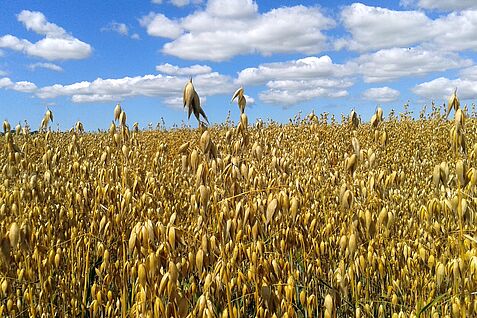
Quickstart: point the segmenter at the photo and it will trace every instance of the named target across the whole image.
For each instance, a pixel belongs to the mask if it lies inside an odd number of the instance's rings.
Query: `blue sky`
[[[456,86],[462,102],[470,104],[477,98],[477,2],[473,0],[450,1],[442,0],[365,1],[360,3],[348,1],[159,0],[147,1],[74,1],[42,1],[2,0],[0,5],[0,115],[14,124],[27,120],[34,130],[38,127],[47,105],[56,116],[52,128],[69,129],[80,119],[87,130],[105,129],[110,125],[115,104],[119,101],[128,116],[129,125],[137,121],[143,129],[151,122],[155,125],[163,117],[167,125],[187,123],[187,116],[182,106],[182,89],[191,75],[211,123],[223,122],[230,110],[234,119],[238,118],[238,106],[229,102],[233,92],[243,84],[249,107],[247,112],[251,121],[260,118],[285,122],[299,112],[346,114],[353,108],[367,120],[377,105],[381,105],[386,113],[392,108],[399,111],[408,100],[416,112],[433,100],[442,104]]]

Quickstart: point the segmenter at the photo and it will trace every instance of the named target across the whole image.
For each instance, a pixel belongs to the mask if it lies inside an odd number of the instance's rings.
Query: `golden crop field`
[[[404,317],[475,317],[477,313],[477,242],[476,238],[477,178],[477,118],[464,118],[464,111],[457,107],[446,120],[435,106],[431,114],[415,120],[407,114],[383,114],[379,108],[371,120],[352,115],[342,123],[313,113],[303,119],[296,118],[287,124],[249,122],[243,113],[237,124],[228,123],[197,129],[175,129],[164,131],[129,130],[124,111],[115,111],[116,123],[105,133],[84,133],[80,122],[74,131],[23,134],[19,128],[14,133],[6,123],[7,133],[1,138],[0,231],[0,256],[1,316],[20,317]],[[53,117],[50,112],[41,123],[45,129]]]

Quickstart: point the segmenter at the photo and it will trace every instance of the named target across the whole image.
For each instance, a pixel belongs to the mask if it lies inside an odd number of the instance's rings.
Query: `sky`
[[[26,120],[34,130],[49,107],[54,115],[53,129],[68,130],[79,120],[87,130],[106,129],[112,123],[114,106],[119,102],[127,115],[129,125],[136,121],[142,129],[164,120],[167,127],[185,124],[198,125],[194,118],[188,119],[182,103],[182,90],[191,76],[211,124],[224,122],[229,112],[236,122],[239,116],[239,107],[230,101],[235,90],[243,85],[247,100],[247,112],[250,123],[259,118],[285,122],[299,113],[303,116],[311,112],[335,114],[338,118],[354,109],[367,121],[379,104],[387,115],[392,108],[399,112],[408,101],[415,115],[426,105],[444,103],[455,88],[462,103],[472,104],[477,96],[477,0],[446,0],[344,1],[160,0],[139,1],[121,0],[114,1],[0,0],[0,114],[13,125]]]

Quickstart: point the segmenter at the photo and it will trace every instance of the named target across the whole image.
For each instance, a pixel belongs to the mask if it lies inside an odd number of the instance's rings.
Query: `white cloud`
[[[39,63],[35,63],[28,65],[29,68],[34,71],[35,70],[38,68],[42,68],[58,72],[62,72],[63,70],[63,68],[56,64],[52,63],[45,63],[37,62]]]
[[[458,51],[470,49],[477,51],[477,10],[469,11],[453,12],[446,16],[435,20],[434,27],[437,33],[437,35],[434,40],[435,45],[442,49],[450,51]]]
[[[23,51],[25,50],[33,44],[26,40],[23,40],[17,38],[17,37],[7,34],[7,35],[0,37],[0,48],[9,48],[13,50],[19,51]]]
[[[180,109],[184,109],[182,97],[169,97],[164,99],[164,103],[169,106],[173,108]],[[200,96],[200,102],[202,106],[206,105],[207,101],[207,97],[205,96]]]
[[[386,87],[373,88],[367,89],[367,90],[363,92],[363,98],[371,101],[380,102],[384,103],[394,101],[400,96],[400,92],[394,89],[384,86]]]
[[[65,85],[57,84],[41,88],[37,90],[36,95],[43,99],[55,98],[61,96],[72,96],[72,101],[77,102],[112,101],[121,100],[127,97],[136,96],[157,96],[163,98],[181,97],[183,88],[188,80],[188,77],[168,76],[159,74],[157,75],[148,75],[132,77],[127,77],[115,79],[105,79],[99,78],[91,82],[86,81]],[[233,90],[232,78],[215,72],[197,75],[194,79],[194,86],[201,97],[227,93]]]
[[[8,78],[4,77],[5,78],[0,78],[0,88],[9,88],[13,86],[15,84],[10,80],[12,79]]]
[[[305,90],[309,88],[317,88],[317,87],[330,89],[335,88],[347,88],[353,85],[353,82],[347,80],[339,79],[317,79],[313,80],[279,80],[271,81],[267,83],[267,87],[271,89],[278,90],[288,90],[292,91]]]
[[[146,28],[148,34],[152,36],[174,39],[178,38],[183,32],[183,30],[178,22],[171,20],[164,15],[159,13],[155,13],[151,12],[146,16],[142,17],[139,21],[141,26]]]
[[[182,7],[190,4],[190,1],[188,0],[171,0],[170,2],[174,5],[178,7]]]
[[[17,16],[18,21],[23,23],[27,29],[32,31],[38,34],[44,35],[48,37],[55,38],[64,38],[69,36],[64,29],[60,27],[53,23],[48,22],[42,12],[35,12],[24,10]]]
[[[455,88],[458,89],[457,93],[460,99],[477,99],[477,80],[465,79],[458,78],[452,80],[444,77],[440,77],[431,81],[419,84],[415,86],[412,90],[414,93],[420,96],[432,99],[433,98],[442,98],[445,100],[451,95]]]
[[[244,94],[244,96],[246,100],[247,105],[251,105],[255,104],[255,99],[252,97],[248,95]]]
[[[169,2],[175,6],[178,7],[184,7],[190,4],[198,4],[202,3],[202,0],[170,0]]]
[[[45,38],[41,40],[26,48],[26,51],[29,55],[41,57],[48,60],[62,60],[79,59],[83,59],[89,56],[91,52],[91,46],[77,39],[63,39],[49,38]]]
[[[24,9],[17,17],[19,21],[23,23],[27,29],[35,32],[46,37],[34,43],[24,39],[20,39],[12,35],[8,34],[0,37],[0,48],[8,48],[12,50],[19,51],[31,56],[40,57],[49,60],[83,59],[87,57],[91,54],[92,49],[90,45],[73,37],[62,28],[54,24],[47,21],[44,15],[40,12],[32,12]]]
[[[469,9],[477,9],[477,4],[475,0],[458,0],[454,1],[450,0],[417,0],[417,4],[415,0],[404,0],[406,1],[401,0],[401,5],[406,6],[417,6],[421,8],[428,9],[434,9],[446,11],[462,10]]]
[[[355,3],[344,8],[341,13],[341,18],[342,22],[346,28],[352,35],[352,39],[338,41],[336,45],[339,48],[346,47],[352,50],[362,51],[399,46],[409,46],[432,37],[434,33],[432,26],[432,20],[427,17],[424,13],[416,11],[396,11],[384,8],[368,6],[360,3]]]
[[[450,96],[455,88],[457,88],[457,92],[460,99],[477,99],[477,65],[462,69],[459,73],[459,78],[453,79],[442,77],[437,78],[433,80],[416,85],[412,90],[416,94],[423,97],[431,99],[438,98],[443,98],[445,101]]]
[[[182,97],[168,97],[164,99],[164,103],[174,108],[182,108],[183,106],[183,101]],[[203,98],[201,98],[201,102],[203,103]]]
[[[306,83],[301,89],[295,90],[290,90],[270,89],[266,91],[259,94],[260,100],[266,103],[276,104],[285,106],[289,106],[294,105],[300,102],[308,101],[319,97],[336,98],[348,96],[348,92],[344,89],[333,89],[322,87],[310,87],[309,83]]]
[[[3,77],[5,78],[0,78],[0,88],[7,89],[15,90],[16,91],[26,93],[31,93],[36,91],[37,90],[37,86],[33,83],[26,81],[12,82],[10,78],[9,78]]]
[[[344,8],[341,13],[341,21],[350,34],[350,38],[342,38],[335,41],[335,48],[339,49],[344,48],[357,51],[369,51],[397,47],[406,47],[425,44],[430,48],[449,51],[458,51],[468,49],[477,50],[477,15],[477,11],[470,10],[459,12],[453,12],[447,15],[438,17],[434,19],[429,18],[424,12],[415,10],[405,11],[390,10],[386,8],[367,6],[360,3],[355,3]]]
[[[459,0],[455,1],[445,0],[419,0],[419,6],[423,8],[432,9],[452,10],[477,9],[477,4],[475,0]]]
[[[189,67],[184,67],[182,68],[175,65],[172,65],[168,63],[164,63],[166,64],[157,65],[156,68],[157,71],[164,74],[177,75],[181,75],[185,76],[186,75],[195,76],[195,75],[211,73],[212,72],[212,68],[206,65],[193,65]]]
[[[393,80],[409,76],[417,76],[427,74],[433,72],[444,71],[450,69],[468,66],[472,64],[472,60],[464,60],[454,53],[445,53],[433,50],[427,50],[420,48],[394,48],[390,49],[384,49],[375,53],[363,55],[353,61],[350,65],[354,63],[358,64],[358,72],[362,74],[365,82],[380,82]]]
[[[115,22],[114,21],[110,23],[105,27],[101,28],[101,32],[105,32],[109,31],[117,33],[122,36],[129,37],[129,28],[125,23],[121,23]],[[137,40],[141,39],[138,33],[134,33],[130,35],[131,40],[132,39]]]
[[[241,1],[233,0],[235,1],[225,0],[209,0],[207,4],[207,12],[212,16],[218,17],[233,18],[237,18],[254,16],[258,11],[258,7],[256,2],[252,0],[245,0]]]
[[[55,98],[59,96],[63,96],[74,95],[75,93],[79,94],[83,93],[86,94],[88,93],[87,89],[88,89],[91,83],[86,81],[83,81],[68,85],[56,84],[42,88],[37,92],[37,96],[41,98]],[[96,79],[102,81],[102,79]],[[94,92],[90,93],[94,95]]]
[[[267,83],[267,90],[259,94],[259,99],[266,103],[277,104],[285,106],[289,106],[294,105],[300,102],[308,101],[320,97],[335,98],[344,97],[348,95],[346,88],[350,87],[353,83],[345,80],[325,79],[318,79],[316,80],[281,80],[271,81]]]
[[[27,93],[35,92],[37,90],[37,86],[33,83],[26,81],[20,81],[15,83],[11,89],[15,90],[16,91]]]
[[[468,80],[472,80],[477,81],[477,66],[474,66],[470,67],[463,69],[459,72],[460,76],[461,77]]]
[[[355,66],[351,65],[334,64],[330,57],[325,55],[320,57],[312,56],[301,59],[282,62],[263,64],[257,67],[245,69],[238,73],[237,83],[245,85],[257,85],[266,84],[267,90],[260,93],[259,97],[263,102],[288,106],[320,97],[336,98],[343,97],[348,95],[347,88],[351,87],[353,83],[348,77],[356,72]]]
[[[258,53],[264,55],[270,55],[276,53],[295,53],[314,54],[323,50],[326,46],[326,36],[321,32],[335,26],[335,21],[323,15],[317,7],[310,7],[300,6],[276,8],[264,13],[259,13],[257,4],[250,0],[210,0],[204,10],[199,10],[181,19],[170,19],[162,14],[151,13],[140,20],[142,26],[146,28],[149,35],[164,37],[174,39],[163,46],[163,53],[187,59],[218,61],[224,61],[238,55]]]
[[[262,64],[257,67],[251,68],[247,68],[239,72],[237,82],[244,84],[260,84],[265,83],[271,80],[285,80],[290,79],[290,80],[313,79],[319,77],[328,78],[349,76],[355,71],[351,68],[341,64],[334,64],[332,60],[329,56],[325,55],[320,57],[312,56],[296,60],[281,62]]]
[[[122,23],[115,22],[113,21],[106,27],[104,27],[100,30],[103,31],[112,31],[117,33],[123,36],[128,36],[129,30],[128,26],[126,24]]]
[[[202,0],[169,0],[169,2],[173,5],[177,7],[183,7],[188,5],[192,3],[193,4],[197,4],[202,3]],[[151,2],[154,4],[161,4],[164,2],[161,0],[152,0]]]
[[[106,95],[101,95],[97,94],[87,95],[76,94],[71,96],[71,100],[75,103],[82,103],[103,102],[115,102],[123,100],[121,99],[115,98],[114,96],[105,94]]]

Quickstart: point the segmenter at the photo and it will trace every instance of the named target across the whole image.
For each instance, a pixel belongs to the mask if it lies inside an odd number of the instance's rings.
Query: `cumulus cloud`
[[[180,109],[184,109],[182,97],[168,97],[163,99],[164,103],[172,108]],[[206,105],[207,103],[207,96],[200,96],[200,102],[202,106]]]
[[[459,72],[460,76],[461,77],[468,80],[472,80],[477,81],[477,66],[474,66],[470,67],[463,69]]]
[[[217,17],[238,18],[245,17],[245,18],[254,16],[258,11],[258,6],[256,2],[252,0],[214,0],[209,0],[207,4],[207,13],[213,16]]]
[[[312,56],[296,60],[281,62],[262,64],[257,67],[251,68],[247,68],[239,72],[237,82],[244,84],[260,84],[265,83],[271,80],[280,79],[284,80],[289,79],[293,80],[312,79],[318,77],[324,77],[328,78],[333,77],[342,77],[350,75],[353,73],[353,69],[341,64],[334,64],[332,60],[329,56],[325,55],[320,57]]]
[[[13,86],[13,83],[10,78],[9,78],[3,77],[5,78],[0,78],[0,88],[9,88]]]
[[[277,80],[271,81],[267,83],[267,87],[274,90],[285,90],[294,91],[305,90],[309,88],[325,88],[329,89],[336,88],[347,88],[353,85],[353,82],[347,80],[341,79],[316,79],[312,80]]]
[[[245,85],[259,85],[266,84],[267,90],[260,93],[259,96],[260,100],[266,103],[279,104],[284,106],[288,106],[320,97],[336,98],[343,97],[348,95],[347,89],[353,85],[353,81],[349,77],[354,74],[356,68],[351,65],[335,64],[330,57],[325,55],[320,57],[312,56],[301,59],[281,62],[262,64],[257,67],[244,69],[238,75],[236,82]]]
[[[159,97],[168,105],[175,105],[182,102],[182,93],[184,85],[188,82],[190,74],[194,74],[194,85],[203,103],[207,97],[222,94],[229,94],[236,88],[231,77],[213,71],[208,65],[194,65],[183,68],[169,64],[163,64],[158,67],[164,74],[105,79],[99,78],[93,81],[82,81],[66,85],[58,84],[39,88],[34,84],[26,81],[14,82],[8,77],[0,78],[0,89],[9,89],[27,93],[33,93],[41,99],[53,99],[62,96],[70,97],[72,102],[77,103],[108,102],[120,101],[128,97],[141,96]],[[253,104],[254,100],[250,97],[249,104]]]
[[[152,36],[174,39],[178,38],[183,32],[183,30],[179,23],[175,21],[168,18],[164,14],[150,12],[147,16],[142,17],[139,21],[141,26],[146,28],[148,34]]]
[[[351,39],[342,39],[335,44],[338,49],[345,47],[352,50],[362,51],[399,46],[408,46],[430,38],[436,34],[432,27],[432,20],[427,17],[423,12],[415,11],[396,11],[385,8],[367,6],[360,3],[355,3],[344,8],[341,13],[341,19],[344,26],[351,34]]]
[[[246,98],[247,105],[254,105],[255,103],[255,99],[252,97],[246,94],[244,94],[245,100]]]
[[[209,0],[205,9],[196,11],[182,19],[170,19],[162,14],[152,13],[140,19],[140,23],[150,35],[174,39],[163,46],[163,53],[187,59],[218,61],[224,61],[238,55],[256,53],[264,55],[270,55],[276,53],[294,53],[315,54],[325,49],[327,38],[322,32],[335,26],[335,21],[323,15],[319,8],[302,6],[284,7],[277,8],[263,13],[259,13],[257,3],[251,0]]]
[[[31,93],[36,91],[37,90],[37,86],[33,83],[26,81],[18,81],[20,82],[15,82],[12,88],[13,90],[26,93]]]
[[[477,99],[477,80],[456,78],[458,79],[449,79],[444,77],[440,77],[431,81],[422,83],[415,86],[412,90],[417,95],[431,99],[436,98],[440,98],[447,99],[451,95],[455,88],[459,89],[458,90],[458,95],[460,99]]]
[[[266,103],[288,106],[294,105],[300,102],[308,101],[319,97],[334,98],[344,97],[349,94],[346,89],[340,89],[315,86],[311,83],[295,82],[294,87],[301,87],[301,89],[276,89],[269,87],[274,85],[274,83],[267,84],[270,89],[259,94],[260,100]]]
[[[0,47],[3,48],[7,48],[18,51],[25,51],[34,44],[26,40],[22,40],[14,36],[8,34],[1,37],[0,38]]]
[[[294,105],[300,102],[308,101],[319,97],[336,98],[348,96],[347,88],[353,83],[342,80],[326,80],[294,80],[283,81],[279,80],[275,81],[271,81],[267,83],[267,90],[259,94],[260,100],[266,103],[276,104],[286,106]]]
[[[192,3],[193,4],[198,4],[202,3],[202,0],[168,0],[170,1],[168,2],[177,7],[184,7]],[[152,0],[151,2],[155,4],[161,4],[164,2],[161,0]]]
[[[142,76],[118,78],[119,79],[105,79],[99,78],[91,82],[86,81],[65,85],[57,84],[41,88],[37,91],[37,96],[41,98],[55,98],[59,96],[75,96],[74,102],[87,102],[111,100],[115,100],[130,96],[156,96],[173,94],[169,91],[175,87],[175,91],[178,91],[177,87],[180,87],[182,83],[175,78],[167,77],[160,75],[146,75]]]
[[[174,5],[178,7],[183,7],[190,4],[190,0],[171,0],[170,2]]]
[[[161,73],[166,74],[187,76],[185,75],[193,76],[201,74],[205,74],[210,73],[212,72],[212,68],[206,65],[193,65],[189,67],[181,67],[167,63],[159,65],[156,66],[156,70]]]
[[[177,7],[184,7],[192,3],[193,4],[197,4],[202,3],[202,0],[168,0],[170,1],[168,2]],[[164,2],[161,0],[152,0],[151,2],[154,4],[161,4]]]
[[[134,33],[129,36],[129,27],[124,23],[119,23],[114,21],[110,23],[105,27],[101,28],[102,33],[103,32],[113,32],[117,33],[122,36],[137,40],[141,38],[140,37],[138,33]]]
[[[33,71],[37,69],[37,68],[41,68],[46,69],[57,72],[62,72],[63,70],[64,69],[60,66],[56,64],[52,63],[45,63],[37,62],[39,63],[35,63],[28,65],[29,69],[30,69]]]
[[[33,83],[26,81],[22,81],[14,82],[9,78],[3,77],[5,78],[0,78],[0,88],[13,90],[16,91],[26,93],[31,93],[36,91],[37,90],[37,86]]]
[[[428,46],[439,50],[456,51],[468,49],[477,50],[477,40],[475,36],[477,29],[477,10],[469,10],[451,13],[431,20],[424,12],[416,10],[402,11],[370,6],[359,3],[355,3],[344,8],[341,13],[341,21],[351,36],[336,40],[335,49],[347,49],[362,52],[397,47],[406,47],[424,43]]]
[[[114,97],[116,96],[106,94],[102,95],[98,94],[84,95],[79,94],[75,94],[71,96],[71,98],[72,102],[77,103],[82,103],[103,102],[115,102],[120,101],[124,98],[120,97]]]
[[[401,0],[400,2],[404,7],[415,6],[425,9],[432,9],[445,11],[449,11],[471,9],[477,9],[477,3],[473,0],[460,0],[456,1],[442,0]]]
[[[33,12],[28,10],[24,10],[19,14],[17,16],[17,20],[23,23],[27,29],[27,30],[32,31],[38,34],[53,38],[61,38],[68,37],[66,31],[62,28],[53,23],[48,22],[42,12]]]
[[[99,78],[91,82],[87,81],[79,82],[67,85],[57,84],[37,89],[36,94],[39,98],[46,99],[55,98],[61,96],[71,96],[73,102],[79,103],[92,102],[101,102],[121,100],[127,97],[136,96],[151,96],[160,97],[166,100],[182,95],[183,88],[188,79],[187,77],[173,76],[160,74],[156,75],[148,75],[132,77],[126,77],[114,79],[105,79]],[[215,72],[211,72],[206,74],[200,74],[194,77],[194,85],[201,98],[218,94],[229,93],[234,88],[233,83],[230,77]],[[179,68],[178,73],[182,73]]]
[[[419,0],[418,5],[422,8],[430,9],[434,9],[449,10],[449,11],[456,10],[473,9],[477,9],[477,3],[473,0],[461,0],[457,1],[439,0]]]
[[[446,100],[452,93],[455,88],[457,88],[459,98],[464,99],[477,99],[477,65],[462,69],[459,73],[459,78],[451,79],[444,77],[440,77],[417,85],[411,90],[416,94],[422,97],[431,99],[438,98],[442,98]]]
[[[128,36],[129,32],[129,29],[127,25],[123,23],[114,22],[113,20],[107,27],[105,27],[101,28],[101,31],[112,31],[117,33],[123,36]]]
[[[174,108],[178,108],[183,107],[183,99],[180,97],[168,97],[164,99],[164,103]],[[201,98],[201,102],[203,105],[204,101],[204,98]]]
[[[35,12],[24,10],[17,16],[18,21],[24,24],[27,29],[45,37],[37,42],[33,43],[25,39],[19,39],[18,37],[8,34],[0,37],[0,48],[7,48],[15,51],[19,51],[25,54],[50,60],[58,60],[81,59],[88,57],[91,53],[92,49],[90,45],[75,38],[69,34],[62,28],[53,23],[48,22],[45,16],[40,12]]]
[[[396,90],[386,86],[385,87],[373,88],[368,89],[362,93],[363,98],[371,101],[380,102],[384,103],[394,101],[400,96],[400,92]]]
[[[477,37],[475,36],[477,33],[477,10],[467,10],[469,11],[453,12],[434,21],[434,28],[438,33],[433,42],[440,49],[451,51],[459,51],[469,49],[477,51]]]
[[[418,76],[440,71],[472,65],[472,61],[468,59],[461,59],[456,53],[448,53],[431,50],[427,50],[420,48],[394,48],[390,49],[384,49],[374,53],[362,55],[349,64],[357,63],[358,73],[362,74],[365,82],[381,82],[399,79],[403,77]]]

